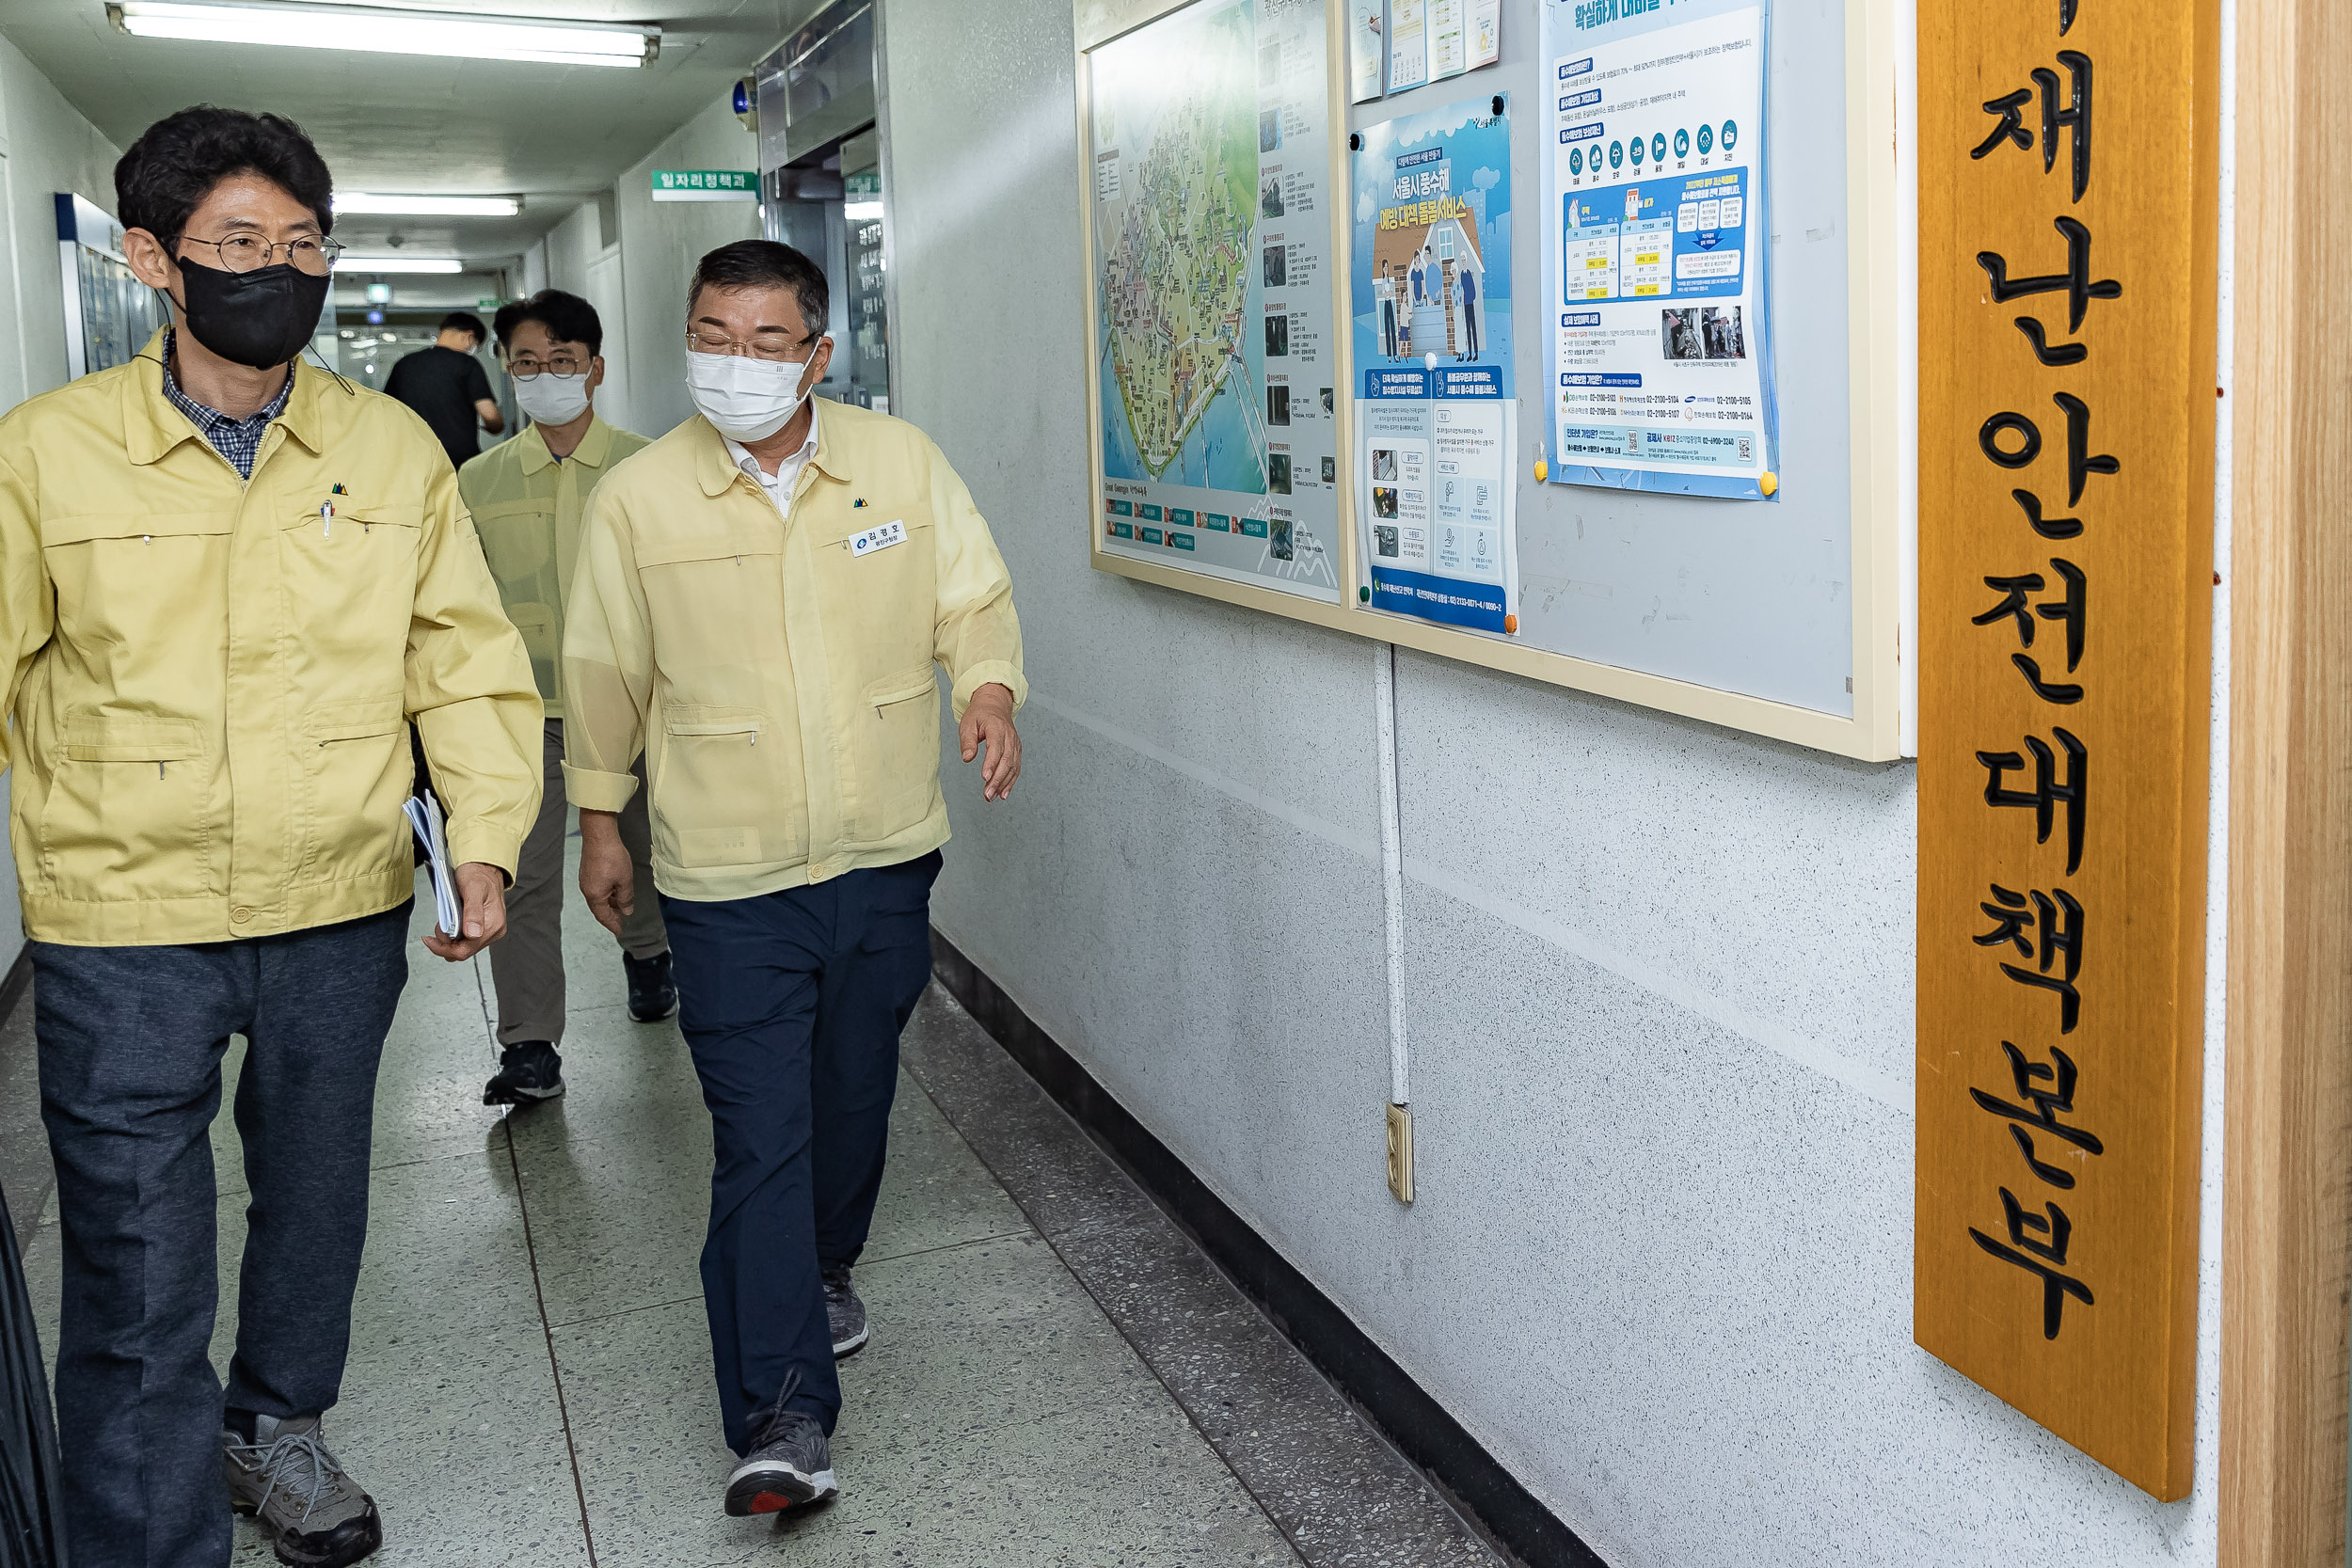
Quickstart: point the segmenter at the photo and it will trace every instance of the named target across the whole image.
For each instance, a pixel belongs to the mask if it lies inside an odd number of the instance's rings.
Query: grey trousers
[[[64,1273],[56,1387],[68,1531],[75,1568],[225,1568],[231,1557],[230,1520],[221,1477],[222,1386],[208,1354],[216,1308],[216,1193],[209,1131],[221,1101],[221,1063],[232,1034],[248,1040],[233,1107],[248,1192],[228,1407],[280,1418],[323,1412],[338,1402],[367,1221],[373,1103],[379,1055],[407,972],[407,906],[356,921],[264,938],[195,945],[94,948],[30,942],[42,1111],[56,1172]]]
[[[503,1047],[535,1039],[559,1045],[564,1030],[566,1000],[561,928],[563,907],[572,894],[566,870],[567,806],[562,771],[564,742],[562,720],[545,721],[544,756],[545,783],[541,811],[522,847],[516,881],[507,895],[508,933],[488,950],[499,1009],[498,1042]],[[668,951],[669,943],[652,876],[648,791],[642,759],[635,769],[640,787],[619,817],[619,832],[635,866],[634,911],[625,924],[619,945],[633,958],[649,958]]]

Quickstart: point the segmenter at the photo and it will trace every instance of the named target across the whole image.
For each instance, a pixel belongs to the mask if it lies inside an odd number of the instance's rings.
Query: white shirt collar
[[[818,444],[818,416],[815,398],[810,398],[811,420],[808,436],[803,446],[781,461],[774,475],[768,473],[745,446],[729,437],[723,438],[730,457],[739,468],[757,481],[781,510],[788,515],[794,484],[802,468],[814,454]]]

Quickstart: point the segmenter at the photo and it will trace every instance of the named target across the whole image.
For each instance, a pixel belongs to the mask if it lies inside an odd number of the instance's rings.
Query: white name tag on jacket
[[[904,543],[908,535],[903,521],[899,518],[850,537],[850,544],[853,557],[861,557],[881,549]]]

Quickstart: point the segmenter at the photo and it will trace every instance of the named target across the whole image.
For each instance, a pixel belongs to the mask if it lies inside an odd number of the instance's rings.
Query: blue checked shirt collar
[[[266,428],[284,412],[293,390],[295,377],[291,366],[282,388],[267,406],[240,420],[198,403],[180,388],[173,371],[176,329],[166,331],[163,346],[163,388],[167,399],[186,416],[210,445],[235,467],[242,478],[249,480]]]

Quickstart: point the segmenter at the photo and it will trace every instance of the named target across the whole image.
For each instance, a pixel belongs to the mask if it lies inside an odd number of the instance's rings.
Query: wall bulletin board
[[[1546,330],[1555,325],[1563,214],[1549,211],[1546,154],[1557,97],[1541,0],[1504,4],[1501,65],[1350,109],[1344,0],[1076,0],[1075,74],[1086,256],[1092,496],[1089,557],[1099,570],[1859,759],[1888,760],[1902,753],[1900,415],[1906,396],[1899,304],[1896,28],[1889,8],[1862,1],[1773,11],[1766,129],[1772,148],[1773,348],[1783,415],[1775,494],[1759,500],[1577,487],[1537,479],[1535,444],[1553,424]],[[1509,631],[1444,624],[1375,607],[1351,389],[1363,380],[1351,340],[1351,129],[1491,94],[1510,99],[1516,354],[1515,593]],[[1819,91],[1833,63],[1844,94]]]

